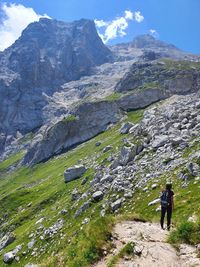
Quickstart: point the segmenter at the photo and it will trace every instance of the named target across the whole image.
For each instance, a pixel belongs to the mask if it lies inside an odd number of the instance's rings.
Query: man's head
[[[172,182],[171,181],[167,181],[166,184],[166,190],[171,190],[172,188]]]

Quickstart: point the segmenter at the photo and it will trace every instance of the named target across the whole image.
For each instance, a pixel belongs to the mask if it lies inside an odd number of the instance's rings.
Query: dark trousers
[[[167,211],[167,229],[170,230],[171,219],[172,215],[172,206],[167,206],[169,207],[161,207],[161,217],[160,222],[161,228],[163,228],[165,215]]]

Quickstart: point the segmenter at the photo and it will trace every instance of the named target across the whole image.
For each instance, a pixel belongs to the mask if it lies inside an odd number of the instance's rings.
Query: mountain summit
[[[79,79],[81,76],[89,74],[92,66],[99,65],[108,61],[111,56],[111,52],[105,47],[97,33],[94,22],[90,20],[83,19],[69,23],[43,18],[38,22],[31,23],[22,33],[22,36],[9,48],[4,52],[0,63],[1,67],[3,65],[13,72],[17,73],[20,77],[21,83],[21,87],[52,87],[52,85],[58,85],[67,81]]]
[[[97,33],[94,22],[90,20],[83,19],[69,23],[43,18],[38,22],[31,23],[22,33],[21,37],[10,47],[0,54],[0,114],[3,114],[0,118],[0,131],[8,134],[12,134],[19,130],[23,133],[29,131],[42,125],[43,121],[42,110],[45,105],[47,105],[48,101],[44,94],[50,96],[56,91],[58,91],[61,85],[72,80],[76,80],[85,75],[90,75],[94,66],[102,64],[111,60],[112,54],[110,50],[105,46]]]
[[[21,36],[15,43],[0,54],[0,154],[2,155],[5,151],[6,147],[10,146],[13,141],[18,136],[26,134],[32,131],[37,132],[42,126],[46,127],[62,119],[72,113],[73,107],[85,101],[99,99],[103,99],[116,91],[123,92],[131,89],[133,79],[131,75],[136,73],[139,65],[135,65],[131,68],[130,75],[128,75],[131,65],[136,62],[151,61],[165,57],[175,59],[185,59],[186,56],[190,61],[190,55],[178,50],[175,46],[167,44],[154,38],[150,35],[142,35],[137,37],[130,43],[113,46],[108,48],[102,41],[97,32],[94,21],[85,19],[80,20],[68,23],[60,21],[43,18],[36,22],[32,23],[23,31]],[[157,76],[157,71],[154,65],[150,64],[148,68],[144,66],[145,73],[149,73],[148,80],[141,71],[141,81],[147,80],[154,81],[152,75],[149,71],[149,67]],[[115,90],[116,84],[120,85],[127,84],[129,87],[117,86],[119,89]],[[136,80],[134,85],[139,83],[136,75],[134,75]],[[166,76],[164,75],[163,82],[166,85]],[[130,83],[126,78],[126,72],[128,77],[130,76]],[[163,67],[165,74],[169,72]],[[174,69],[171,76],[175,75]],[[189,91],[192,86],[188,86]]]
[[[134,38],[132,42],[131,41],[131,46],[135,48],[149,48],[153,49],[158,48],[165,48],[179,50],[176,46],[167,43],[159,40],[153,37],[152,35],[148,34],[143,34],[145,35],[140,35]]]

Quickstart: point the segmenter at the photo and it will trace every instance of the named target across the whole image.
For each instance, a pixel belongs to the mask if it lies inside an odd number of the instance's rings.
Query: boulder
[[[84,211],[88,209],[91,205],[90,201],[85,202],[77,211],[76,211],[74,216],[75,218],[81,215]]]
[[[100,146],[101,144],[100,140],[99,142],[98,140],[95,144],[96,147]]]
[[[134,124],[130,123],[131,122],[128,122],[124,123],[120,129],[120,133],[123,134],[127,134],[129,131],[131,127],[133,127]]]
[[[111,208],[112,212],[114,212],[119,209],[122,205],[122,199],[119,199],[117,200],[111,204]]]
[[[35,243],[35,240],[31,240],[28,244],[28,248],[31,249],[32,249]]]
[[[79,199],[81,195],[79,191],[78,191],[76,187],[72,192],[71,196],[71,200],[74,201],[78,200]]]
[[[156,189],[158,185],[155,183],[154,185],[153,183],[151,187],[153,190]]]
[[[137,153],[137,147],[134,145],[130,146],[132,147],[128,147],[124,146],[122,147],[119,159],[120,164],[124,166],[125,165],[132,160],[133,160]]]
[[[75,166],[68,168],[64,173],[64,177],[65,183],[67,183],[76,179],[80,178],[87,170],[85,166],[81,165],[80,166],[76,165]]]
[[[113,180],[113,176],[109,175],[105,175],[105,177],[104,175],[100,181],[101,184],[107,183],[111,183]]]
[[[103,153],[105,153],[112,149],[112,146],[109,145],[107,146],[103,149]]]
[[[102,191],[96,191],[92,196],[92,197],[94,201],[99,201],[103,199],[103,195],[104,195]]]
[[[0,241],[0,251],[10,244],[14,242],[16,238],[14,235],[12,235],[8,234],[4,236]]]
[[[3,260],[5,263],[10,263],[14,260],[15,256],[13,252],[11,252],[13,251],[9,252],[5,254],[4,253]]]
[[[68,211],[64,209],[62,210],[61,210],[60,214],[63,215],[67,215],[68,213]]]
[[[139,124],[137,124],[133,125],[129,130],[129,133],[132,134],[137,134],[137,132],[139,128]]]
[[[154,205],[158,203],[160,203],[160,198],[158,198],[148,203],[148,206],[150,206]]]
[[[200,173],[200,166],[198,164],[190,162],[191,163],[187,164],[187,169],[192,176],[198,176]]]
[[[163,146],[167,143],[168,143],[169,139],[167,135],[159,135],[158,137],[157,135],[152,143],[152,147],[155,149],[156,149]]]
[[[184,142],[186,142],[180,137],[176,137],[177,138],[173,138],[171,141],[172,145],[175,146],[176,146]]]

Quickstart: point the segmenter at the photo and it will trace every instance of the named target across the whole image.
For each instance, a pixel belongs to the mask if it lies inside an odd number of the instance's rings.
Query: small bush
[[[115,265],[118,261],[119,259],[124,257],[126,255],[133,255],[133,251],[134,247],[135,244],[132,242],[127,243],[121,250],[120,250],[118,254],[113,257],[107,265],[107,267],[111,267],[115,266]]]
[[[182,222],[177,228],[177,229],[171,232],[169,238],[169,242],[173,244],[184,243],[192,244],[196,244],[200,242],[200,222],[196,223],[185,221],[186,222]]]

